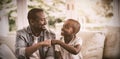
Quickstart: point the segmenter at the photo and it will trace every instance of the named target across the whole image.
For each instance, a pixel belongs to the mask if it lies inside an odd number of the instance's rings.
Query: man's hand
[[[46,46],[50,47],[51,45],[51,40],[46,40],[42,42],[39,42],[43,45],[41,46]]]

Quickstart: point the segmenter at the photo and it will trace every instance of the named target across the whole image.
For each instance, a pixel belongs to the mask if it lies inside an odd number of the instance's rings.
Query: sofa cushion
[[[77,34],[79,35],[78,36],[82,38],[83,42],[82,49],[81,50],[83,57],[83,59],[102,59],[103,52],[104,44],[105,37],[104,33],[100,32],[81,32]]]
[[[12,49],[8,49],[10,48],[5,44],[0,44],[0,58],[3,59],[16,59],[15,55],[14,54],[11,50]]]

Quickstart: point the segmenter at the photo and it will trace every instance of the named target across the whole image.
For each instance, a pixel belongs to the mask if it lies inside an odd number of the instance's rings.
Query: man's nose
[[[41,24],[42,25],[46,25],[48,23],[46,21],[42,21]]]
[[[47,23],[45,19],[44,24],[45,26]]]
[[[62,31],[64,31],[63,27],[61,30]]]

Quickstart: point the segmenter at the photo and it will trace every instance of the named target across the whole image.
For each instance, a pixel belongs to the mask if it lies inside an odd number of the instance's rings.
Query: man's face
[[[37,30],[44,30],[45,29],[46,21],[44,12],[38,12],[37,14],[36,12],[36,17],[37,15],[36,19],[31,22],[32,27],[33,27]]]

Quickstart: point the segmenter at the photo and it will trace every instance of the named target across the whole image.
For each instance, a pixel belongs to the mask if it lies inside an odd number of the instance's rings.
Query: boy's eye
[[[67,25],[65,25],[65,28],[67,28]]]

